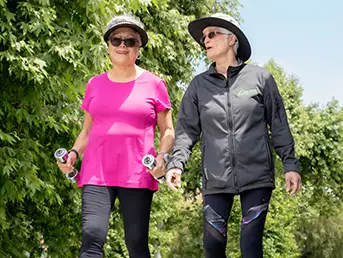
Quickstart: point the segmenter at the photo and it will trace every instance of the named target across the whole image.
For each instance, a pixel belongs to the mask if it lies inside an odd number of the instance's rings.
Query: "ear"
[[[140,59],[141,54],[141,50],[139,47],[136,54],[138,60],[139,59]]]
[[[230,43],[229,41],[230,46],[233,46],[236,42],[237,39],[236,35],[232,34],[230,38]]]

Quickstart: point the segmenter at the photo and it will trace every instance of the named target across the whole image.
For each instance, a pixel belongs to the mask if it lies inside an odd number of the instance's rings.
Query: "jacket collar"
[[[227,72],[228,74],[228,78],[230,78],[236,75],[242,70],[245,65],[245,63],[241,62],[240,63],[238,66],[231,66],[229,67]],[[217,77],[221,77],[222,75],[218,73],[217,72],[215,66],[216,68],[216,64],[214,61],[209,67],[207,71],[205,73],[209,75]]]

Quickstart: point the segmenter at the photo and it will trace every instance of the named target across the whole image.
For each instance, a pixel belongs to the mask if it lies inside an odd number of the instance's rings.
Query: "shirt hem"
[[[78,187],[81,188],[85,185],[89,185],[106,186],[115,187],[132,188],[145,189],[149,189],[153,191],[158,191],[158,184],[156,187],[152,186],[149,186],[149,184],[143,183],[136,183],[118,182],[102,182],[96,181],[80,182],[80,180],[77,184]]]

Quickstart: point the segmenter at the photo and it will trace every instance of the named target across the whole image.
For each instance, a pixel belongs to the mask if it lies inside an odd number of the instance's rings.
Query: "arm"
[[[76,150],[79,154],[79,155],[83,154],[86,147],[88,143],[88,137],[89,131],[92,125],[92,119],[89,113],[85,111],[84,122],[84,124],[81,132],[77,138],[74,144],[72,149]],[[76,154],[74,152],[70,152],[68,156],[68,160],[65,164],[58,162],[57,161],[58,166],[63,173],[70,173],[72,170],[77,158]]]
[[[182,171],[184,170],[184,167],[190,156],[193,148],[196,143],[200,138],[201,132],[200,115],[198,109],[198,100],[195,87],[195,80],[193,80],[187,89],[182,99],[179,111],[176,129],[175,140],[175,144],[172,153],[171,160],[168,165],[168,170],[175,168],[177,168]]]
[[[281,158],[284,168],[286,187],[286,192],[289,192],[291,189],[291,195],[300,191],[301,187],[300,167],[298,161],[295,157],[294,145],[294,141],[289,128],[286,112],[284,107],[283,102],[276,85],[274,78],[270,74],[266,81],[264,92],[264,98],[265,110],[267,122],[270,127],[272,135],[272,140],[273,146],[278,156]]]
[[[156,161],[157,165],[154,169],[150,170],[148,170],[155,178],[159,178],[164,176],[165,174],[165,163],[164,156],[165,154],[170,152],[172,148],[174,141],[174,130],[172,120],[171,110],[169,109],[168,109],[161,112],[157,113],[157,124],[160,130],[161,137],[160,146],[159,152],[156,158]]]
[[[172,113],[170,109],[167,109],[157,114],[157,124],[160,130],[161,137],[159,153],[169,153],[171,150],[173,146],[174,140],[174,130],[172,120]]]
[[[273,76],[269,74],[268,78],[266,78],[264,92],[264,98],[265,110],[267,122],[270,127],[271,132],[272,136],[272,143],[275,150],[277,154],[281,159],[284,167],[284,172],[294,171],[299,173],[300,169],[298,161],[295,157],[294,145],[294,141],[289,128],[287,117],[282,98],[279,93],[278,89]]]
[[[88,135],[92,125],[92,118],[88,112],[86,111],[85,111],[83,128],[81,132],[77,138],[73,146],[73,150],[74,148],[80,155],[83,154],[86,147],[88,143]]]

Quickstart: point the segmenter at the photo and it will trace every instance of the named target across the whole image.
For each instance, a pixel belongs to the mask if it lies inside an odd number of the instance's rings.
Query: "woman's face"
[[[132,29],[126,27],[122,27],[115,30],[110,34],[108,42],[108,52],[110,56],[112,63],[117,65],[124,66],[134,66],[135,62],[139,55],[139,51],[141,44],[140,35]]]
[[[233,37],[236,37],[232,34],[229,34],[221,31],[219,27],[206,27],[203,31],[203,36],[202,40],[206,50],[207,55],[210,60],[215,61],[224,56],[225,56],[233,45],[234,44]]]

